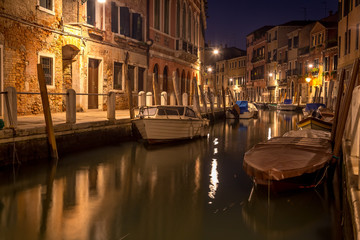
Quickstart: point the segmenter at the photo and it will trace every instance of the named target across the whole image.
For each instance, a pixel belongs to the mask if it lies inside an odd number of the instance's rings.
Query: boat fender
[[[193,133],[194,131],[192,123],[191,123],[189,131],[190,131],[190,139],[194,138],[193,137]]]

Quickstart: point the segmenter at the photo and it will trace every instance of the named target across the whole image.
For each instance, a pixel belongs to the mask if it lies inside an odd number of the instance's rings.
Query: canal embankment
[[[60,157],[66,154],[102,146],[136,139],[129,112],[128,110],[117,110],[115,120],[108,120],[106,111],[95,110],[97,111],[90,111],[77,113],[76,119],[76,123],[66,123],[66,113],[56,113],[52,114],[54,129],[58,151]],[[19,116],[17,120],[17,128],[7,128],[0,130],[0,167],[14,164],[15,163],[20,163],[45,160],[49,158],[48,144],[44,118],[43,114],[34,116]],[[210,112],[209,114],[215,121],[224,117],[223,109],[217,109],[214,113],[214,117]],[[202,117],[206,117],[205,113]]]

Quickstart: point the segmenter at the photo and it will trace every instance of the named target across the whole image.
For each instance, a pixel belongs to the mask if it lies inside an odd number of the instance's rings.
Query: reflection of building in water
[[[120,239],[130,233],[134,239],[160,239],[168,239],[179,229],[175,229],[174,217],[188,228],[184,233],[183,240],[188,233],[196,232],[201,222],[201,211],[191,211],[195,208],[201,209],[200,185],[203,178],[202,165],[200,160],[202,145],[207,142],[199,140],[195,143],[179,145],[157,150],[146,150],[141,144],[135,149],[128,146],[119,154],[105,156],[89,153],[81,158],[98,160],[104,158],[104,162],[78,167],[74,170],[58,168],[57,177],[53,183],[51,204],[47,210],[43,203],[46,198],[46,186],[35,176],[31,181],[31,186],[23,190],[12,191],[0,188],[0,226],[1,238],[10,239],[38,239],[42,217],[46,216],[45,223],[46,228],[43,239]],[[162,225],[166,230],[159,229]]]

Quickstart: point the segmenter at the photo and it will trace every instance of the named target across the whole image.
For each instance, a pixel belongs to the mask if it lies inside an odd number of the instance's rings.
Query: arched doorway
[[[185,76],[185,72],[183,69],[181,76],[180,90],[181,96],[185,91],[186,85],[185,80],[186,82]]]

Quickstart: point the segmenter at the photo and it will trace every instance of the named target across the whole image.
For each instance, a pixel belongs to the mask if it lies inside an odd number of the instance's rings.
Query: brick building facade
[[[67,0],[31,1],[0,1],[0,83],[1,91],[10,86],[15,87],[18,93],[18,114],[36,114],[42,111],[40,96],[24,94],[21,92],[39,92],[36,67],[38,63],[42,64],[49,92],[64,93],[70,88],[81,94],[77,96],[77,110],[100,109],[106,109],[107,95],[108,91],[117,91],[117,108],[126,109],[128,101],[125,89],[125,73],[127,69],[135,104],[136,104],[138,91],[152,91],[151,84],[152,76],[156,64],[161,77],[167,66],[169,77],[175,71],[189,79],[195,76],[200,79],[200,50],[204,45],[204,38],[202,29],[206,26],[206,20],[204,12],[204,2],[199,0],[190,1],[181,1],[181,7],[186,9],[186,26],[192,29],[184,32],[188,35],[176,37],[177,15],[178,0],[114,0],[101,3],[95,0],[79,1]],[[60,95],[51,95],[50,100],[52,111],[65,111],[65,97]],[[158,14],[153,7],[158,3],[162,14],[168,6],[169,11],[167,16],[171,20],[165,24],[165,16],[161,14],[160,19],[161,28],[157,30],[154,25]],[[4,100],[0,104],[0,116],[3,115]],[[125,57],[129,53],[128,66],[126,70]]]

